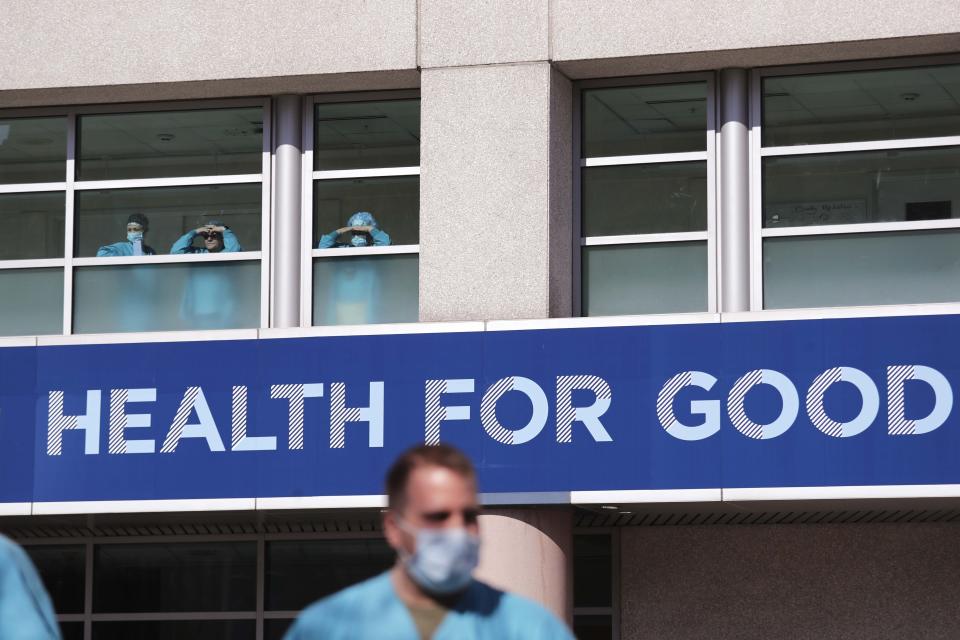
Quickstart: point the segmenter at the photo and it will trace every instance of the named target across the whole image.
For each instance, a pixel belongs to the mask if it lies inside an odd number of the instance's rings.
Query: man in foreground
[[[399,457],[387,474],[388,509],[383,519],[387,543],[398,553],[397,564],[389,571],[318,602],[306,609],[287,633],[286,640],[331,639],[442,640],[487,638],[501,640],[573,639],[568,629],[548,611],[529,600],[497,590],[471,577],[478,563],[479,537],[476,475],[469,458],[450,445],[416,446]]]

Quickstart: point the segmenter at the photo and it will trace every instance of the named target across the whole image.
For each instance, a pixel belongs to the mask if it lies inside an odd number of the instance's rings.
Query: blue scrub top
[[[387,572],[324,599],[305,609],[285,636],[285,640],[367,640],[419,640],[419,635],[409,611],[396,594]],[[456,605],[447,613],[432,640],[574,640],[568,628],[544,608],[527,599],[497,590],[481,582],[474,580]]]
[[[36,571],[25,552],[19,546],[0,535],[0,640],[57,640],[61,638],[53,607]]]

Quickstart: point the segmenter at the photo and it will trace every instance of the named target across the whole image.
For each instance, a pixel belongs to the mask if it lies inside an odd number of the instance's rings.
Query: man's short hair
[[[405,499],[406,490],[410,475],[417,468],[431,466],[442,467],[453,471],[476,486],[476,473],[473,465],[468,457],[458,449],[445,443],[436,445],[419,445],[406,451],[398,457],[387,472],[385,483],[385,487],[388,498],[388,508],[393,509],[401,509]]]

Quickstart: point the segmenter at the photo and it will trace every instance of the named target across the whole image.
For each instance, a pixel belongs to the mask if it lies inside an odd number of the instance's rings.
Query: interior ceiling
[[[586,92],[585,116],[591,139],[617,140],[625,136],[681,131],[702,130],[706,128],[706,83],[699,82],[686,84],[599,89]]]
[[[316,145],[319,150],[325,147],[340,148],[363,147],[380,147],[419,144],[419,127],[420,109],[419,100],[399,100],[385,102],[330,104],[317,105],[315,112],[315,129]]]
[[[927,68],[777,77],[764,79],[764,114],[767,121],[782,122],[813,122],[833,120],[917,117],[930,114],[953,113],[960,111],[960,66]]]

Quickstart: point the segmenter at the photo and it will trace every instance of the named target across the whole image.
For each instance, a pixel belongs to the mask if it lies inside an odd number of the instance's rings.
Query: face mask
[[[418,530],[398,521],[403,530],[416,536],[416,546],[413,554],[400,553],[408,574],[415,583],[427,592],[440,595],[448,595],[461,590],[469,584],[474,570],[478,564],[479,537],[462,528],[429,529],[423,528]]]
[[[143,236],[143,232],[127,232],[127,238],[129,242],[133,243],[138,242],[142,242]]]
[[[354,235],[351,239],[351,245],[355,247],[363,247],[368,245],[368,243],[365,235],[360,234]]]

